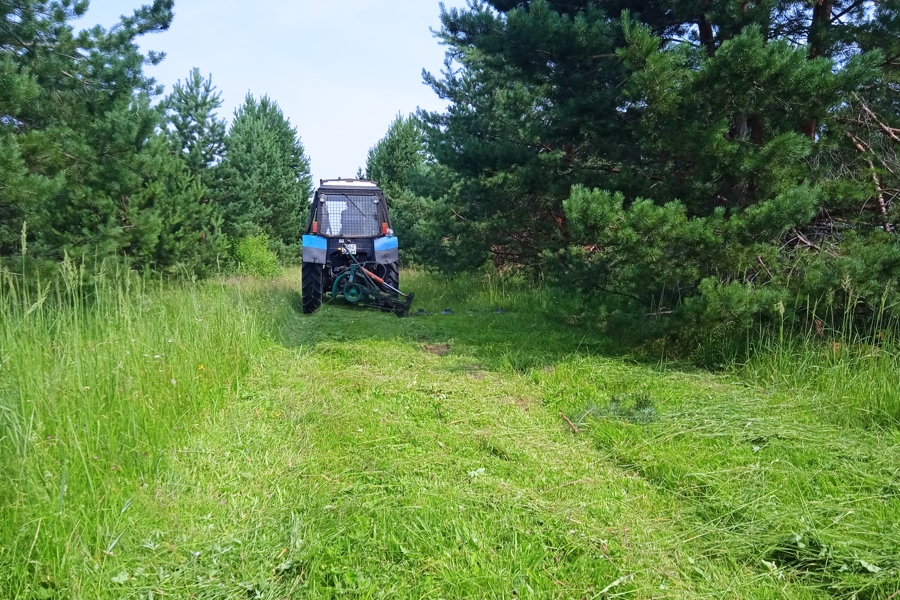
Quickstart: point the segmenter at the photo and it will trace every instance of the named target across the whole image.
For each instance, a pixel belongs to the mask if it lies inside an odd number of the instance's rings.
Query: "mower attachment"
[[[349,302],[377,308],[388,312],[392,312],[399,317],[408,316],[415,293],[405,294],[389,284],[382,278],[367,269],[359,263],[353,254],[347,253],[352,262],[351,266],[336,278],[332,290],[332,298],[337,298],[340,294]]]

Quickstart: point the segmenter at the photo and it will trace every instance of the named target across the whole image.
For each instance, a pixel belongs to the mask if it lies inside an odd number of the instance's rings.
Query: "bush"
[[[237,264],[238,273],[259,277],[272,278],[280,276],[283,272],[282,268],[275,253],[270,250],[268,238],[265,234],[240,238],[233,246],[233,254]]]

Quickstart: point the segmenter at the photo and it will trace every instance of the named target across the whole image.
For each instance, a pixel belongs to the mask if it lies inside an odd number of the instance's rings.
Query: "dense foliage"
[[[197,69],[159,103],[161,89],[142,69],[164,59],[159,52],[140,53],[137,40],[141,35],[167,30],[173,18],[173,0],[153,0],[108,30],[100,26],[79,30],[72,23],[87,11],[87,0],[11,0],[0,2],[0,258],[20,252],[24,241],[31,256],[57,261],[67,254],[91,260],[121,259],[134,267],[165,271],[185,269],[201,275],[212,270],[228,245],[222,234],[268,233],[275,249],[296,244],[296,214],[304,211],[309,190],[308,162],[298,138],[273,102],[259,103],[270,122],[257,137],[260,154],[249,159],[263,164],[273,158],[271,149],[288,147],[290,175],[268,197],[259,197],[253,188],[223,184],[224,166],[228,161],[227,140],[246,137],[242,108],[230,133],[215,113],[222,102],[210,79],[202,79]],[[252,216],[236,216],[231,207],[239,203],[264,207]]]
[[[219,199],[226,221],[226,232],[235,237],[266,234],[276,250],[285,258],[299,258],[302,235],[312,189],[312,182],[309,163],[296,132],[275,102],[265,96],[258,101],[249,94],[243,105],[236,111],[231,130],[225,140],[225,157],[219,168],[222,181]]]
[[[221,95],[213,84],[211,76],[204,80],[199,69],[195,68],[184,82],[178,81],[164,103],[168,126],[166,133],[171,145],[186,164],[191,175],[199,177],[206,187],[214,187],[218,180],[214,169],[224,156],[225,150],[226,122],[218,118],[216,112],[222,105]]]
[[[626,313],[702,317],[730,327],[760,314],[779,314],[796,299],[813,297],[857,310],[875,309],[884,297],[895,301],[894,283],[900,278],[900,244],[895,232],[900,171],[896,155],[900,132],[900,3],[845,0],[739,3],[711,0],[670,3],[586,0],[493,0],[443,12],[440,36],[449,49],[446,71],[425,78],[449,105],[445,112],[421,114],[431,185],[412,179],[400,195],[415,196],[418,218],[408,219],[411,238],[433,242],[420,247],[415,259],[440,269],[464,269],[488,260],[550,274]],[[438,238],[427,236],[429,225],[442,232]]]

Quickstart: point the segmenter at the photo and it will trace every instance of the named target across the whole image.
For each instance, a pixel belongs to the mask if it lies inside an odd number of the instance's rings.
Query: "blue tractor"
[[[403,294],[399,287],[399,270],[398,241],[393,232],[385,196],[376,182],[354,179],[321,180],[310,208],[310,213],[302,244],[302,305],[304,314],[314,313],[320,306],[328,293],[333,300],[341,296],[350,303],[371,306],[403,316],[408,315],[414,294]]]

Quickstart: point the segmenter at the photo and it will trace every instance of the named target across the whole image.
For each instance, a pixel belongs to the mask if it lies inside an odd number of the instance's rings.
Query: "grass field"
[[[898,401],[896,344],[835,346],[810,340],[773,342],[745,363],[720,373],[622,355],[622,344],[565,315],[570,306],[551,292],[487,276],[446,281],[414,273],[403,280],[427,314],[405,319],[335,303],[308,317],[297,313],[298,273],[268,282],[246,279],[167,286],[123,273],[106,273],[85,289],[71,266],[66,282],[28,289],[6,272],[0,281],[0,598],[648,598],[900,598],[900,430],[892,422]]]

